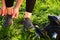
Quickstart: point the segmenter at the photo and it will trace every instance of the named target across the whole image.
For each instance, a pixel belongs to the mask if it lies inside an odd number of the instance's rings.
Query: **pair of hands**
[[[18,16],[18,14],[19,10],[15,8],[13,9],[12,10],[12,14],[11,12],[12,18],[17,18]],[[8,12],[7,13],[7,8],[6,7],[2,7],[2,9],[0,9],[0,15],[5,16],[6,16]]]

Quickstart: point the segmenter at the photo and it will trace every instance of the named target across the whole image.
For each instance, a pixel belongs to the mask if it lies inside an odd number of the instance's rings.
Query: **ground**
[[[49,15],[59,15],[60,11],[60,1],[58,0],[36,0],[36,3],[33,11],[33,15],[32,15],[31,19],[34,25],[37,25],[41,27],[39,28],[42,28],[47,24],[49,23],[48,16]],[[25,6],[26,8],[25,4],[26,6],[25,2],[26,4],[25,0],[24,1],[21,7],[20,8],[19,13],[19,17],[16,19],[14,19],[14,24],[7,28],[6,31],[3,31],[3,27],[2,29],[3,25],[2,27],[4,21],[4,17],[0,16],[0,40],[30,40],[28,36],[28,32],[27,34],[23,29],[24,27],[23,23],[23,19],[25,12]],[[0,0],[0,2],[0,9],[1,7],[2,5]],[[4,37],[4,35],[7,35],[7,37]],[[38,40],[38,38],[34,39],[37,40]],[[43,40],[45,40],[44,38]],[[32,35],[32,34],[31,33],[31,35]],[[48,40],[48,39],[47,38],[47,40]]]

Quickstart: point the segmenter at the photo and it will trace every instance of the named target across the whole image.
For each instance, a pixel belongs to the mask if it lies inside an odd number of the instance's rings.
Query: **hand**
[[[2,7],[2,14],[0,15],[4,16],[7,15],[7,11],[6,7]]]
[[[18,18],[18,16],[19,10],[17,9],[13,9],[12,19],[13,18]]]

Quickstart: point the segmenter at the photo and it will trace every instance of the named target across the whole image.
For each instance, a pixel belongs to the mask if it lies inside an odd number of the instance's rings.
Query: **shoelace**
[[[5,18],[5,20],[3,26],[6,27],[12,24],[12,16],[11,15],[7,15]]]
[[[29,18],[25,18],[24,21],[23,20],[25,30],[28,31],[29,29],[34,27],[30,19]]]

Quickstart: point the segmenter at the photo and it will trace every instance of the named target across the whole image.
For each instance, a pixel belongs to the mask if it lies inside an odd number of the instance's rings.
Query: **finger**
[[[4,10],[2,10],[2,16],[4,16]]]
[[[17,12],[16,14],[15,12],[12,17],[13,18],[17,18],[18,16]]]
[[[4,10],[2,10],[2,16],[4,16]]]
[[[13,17],[13,10],[11,14]]]
[[[0,8],[0,16],[2,12],[2,11]]]
[[[5,17],[7,14],[7,10],[4,14]]]
[[[13,15],[12,13],[12,18],[16,17],[15,16],[15,12]]]
[[[1,15],[4,16],[4,14]]]
[[[2,12],[2,16],[8,15],[7,14],[6,8],[5,11],[3,8]]]
[[[18,13],[16,13],[15,16],[15,18],[18,18]]]

